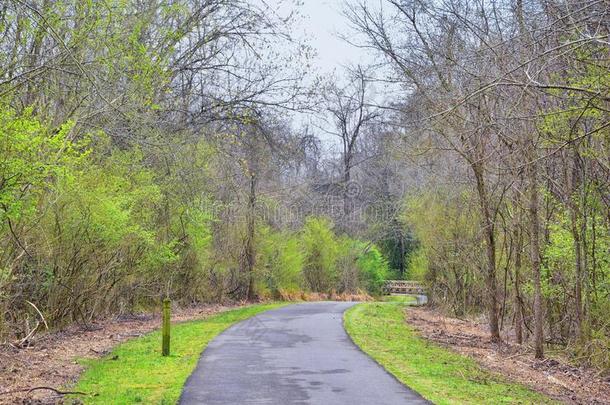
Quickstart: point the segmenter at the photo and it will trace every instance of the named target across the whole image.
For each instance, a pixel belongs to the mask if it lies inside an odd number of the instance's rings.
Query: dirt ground
[[[489,339],[486,325],[478,322],[445,317],[435,310],[420,307],[407,309],[407,322],[417,330],[424,337],[474,359],[485,368],[505,376],[509,380],[522,383],[551,397],[570,404],[610,404],[610,376],[604,376],[597,370],[574,367],[558,356],[542,360],[534,359],[532,350],[524,346],[509,343],[493,344]]]
[[[60,402],[62,395],[48,388],[61,390],[75,381],[84,368],[75,361],[80,358],[99,358],[120,342],[136,337],[160,327],[160,318],[158,314],[145,314],[108,320],[94,324],[88,331],[78,327],[72,327],[60,332],[49,333],[36,336],[32,344],[26,348],[18,349],[8,344],[0,345],[0,404],[50,404]],[[177,309],[173,310],[172,321],[184,321],[202,318],[230,308],[229,306],[211,305]]]

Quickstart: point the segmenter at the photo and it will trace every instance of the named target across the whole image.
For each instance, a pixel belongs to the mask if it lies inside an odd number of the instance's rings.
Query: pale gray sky
[[[304,40],[315,49],[317,54],[311,62],[313,71],[326,79],[332,78],[333,72],[337,80],[341,80],[344,74],[344,66],[360,64],[364,66],[371,64],[373,56],[365,50],[353,46],[339,37],[341,33],[353,38],[353,32],[346,17],[341,13],[344,6],[344,0],[265,0],[268,5],[277,10],[280,16],[287,16],[292,11],[296,10],[298,14],[292,31],[299,39]],[[302,124],[313,122],[317,125],[321,125],[320,117],[297,113],[294,117],[294,123],[297,127]],[[324,142],[329,151],[338,147],[337,139],[311,127]]]
[[[340,70],[340,65],[345,64],[366,64],[369,59],[369,55],[362,50],[352,46],[340,38],[336,34],[341,33],[345,34],[350,32],[350,28],[347,20],[342,14],[343,0],[305,0],[302,9],[304,16],[303,23],[307,25],[302,29],[311,36],[311,45],[318,50],[317,65],[322,72],[329,73],[335,69]]]
[[[364,65],[371,61],[370,56],[366,51],[352,46],[339,37],[339,33],[346,34],[351,31],[347,19],[343,16],[342,11],[344,0],[267,0],[267,3],[278,10],[279,14],[284,16],[295,10],[299,13],[293,32],[302,39],[307,38],[309,44],[317,51],[317,55],[313,63],[315,68],[322,74],[329,74],[336,70],[340,73],[342,65],[355,64],[359,63]]]

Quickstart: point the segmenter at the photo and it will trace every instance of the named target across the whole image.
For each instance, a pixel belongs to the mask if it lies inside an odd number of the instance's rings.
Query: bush
[[[304,256],[304,261],[303,274],[306,287],[312,291],[317,292],[327,292],[335,287],[337,280],[337,271],[336,267],[338,251],[338,244],[330,221],[324,218],[309,217],[305,222],[302,233],[302,237]]]
[[[409,278],[424,281],[428,288],[430,303],[439,304],[455,315],[461,316],[466,313],[479,311],[482,306],[485,293],[484,275],[481,270],[485,265],[485,258],[481,244],[480,234],[476,226],[477,211],[471,208],[476,206],[476,197],[467,190],[439,190],[419,193],[407,199],[404,214],[404,221],[413,231],[420,244],[419,249],[410,258],[407,273]]]
[[[40,230],[36,237],[46,241],[46,249],[39,250],[37,259],[45,288],[38,300],[47,303],[43,307],[50,312],[49,319],[56,322],[81,320],[86,322],[97,314],[133,307],[144,290],[158,285],[156,276],[167,264],[177,260],[172,241],[161,242],[157,238],[155,223],[157,206],[161,197],[159,189],[154,185],[153,174],[140,164],[141,158],[139,153],[113,151],[101,162],[96,162],[94,157],[65,169],[63,174],[57,179],[57,192],[47,196],[53,208],[43,214]]]
[[[287,295],[293,295],[300,291],[303,281],[303,262],[304,256],[301,250],[299,236],[288,232],[278,232],[273,230],[269,227],[263,227],[259,229],[258,241],[259,247],[259,254],[257,259],[256,280],[256,291],[259,296],[264,296],[269,295],[274,298],[280,298]]]
[[[428,260],[424,248],[420,248],[411,254],[409,261],[407,271],[407,279],[412,280],[423,282],[425,281],[425,277],[428,270]]]
[[[359,269],[359,284],[368,292],[373,295],[381,295],[384,282],[389,274],[389,266],[387,261],[383,256],[377,247],[373,245],[362,251],[357,261],[357,265]],[[362,247],[365,243],[357,242],[358,247]]]
[[[214,196],[215,172],[223,163],[212,146],[203,141],[170,150],[178,162],[169,170],[164,164],[157,166],[153,163],[161,157],[144,146],[117,145],[103,132],[77,134],[71,122],[53,129],[27,111],[19,114],[0,104],[0,180],[0,334],[26,335],[41,317],[27,301],[35,304],[52,328],[75,322],[85,324],[100,316],[149,309],[167,294],[178,302],[220,301],[237,297],[251,274],[245,272],[242,264],[245,226],[243,216],[224,209],[229,203]],[[301,292],[326,293],[342,292],[356,293],[362,288],[373,294],[379,293],[388,266],[377,248],[346,237],[338,238],[333,231],[333,224],[327,218],[308,218],[300,232],[279,231],[258,218],[254,245],[255,249],[254,288],[259,297],[301,297]]]
[[[376,246],[345,236],[337,237],[332,230],[332,223],[326,219],[312,217],[307,220],[303,229],[303,247],[304,255],[303,278],[307,289],[316,292],[358,293],[361,289],[373,295],[381,295],[383,284],[389,273],[389,266],[387,261]]]

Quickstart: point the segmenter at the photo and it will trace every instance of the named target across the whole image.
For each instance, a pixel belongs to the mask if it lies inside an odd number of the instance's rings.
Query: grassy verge
[[[554,403],[552,400],[519,384],[511,383],[499,376],[484,370],[471,359],[448,350],[419,337],[405,322],[404,312],[405,306],[399,303],[364,303],[351,308],[345,314],[345,327],[354,342],[399,380],[436,404],[534,404]]]
[[[87,404],[130,404],[134,403],[157,404],[175,404],[179,397],[184,383],[193,370],[202,351],[213,338],[233,324],[267,310],[278,307],[285,304],[261,304],[227,311],[202,320],[186,322],[172,325],[171,356],[161,357],[161,336],[159,331],[153,332],[144,336],[124,343],[118,346],[107,356],[101,359],[84,361],[87,368],[74,389],[91,395],[78,398]]]
[[[417,300],[414,296],[408,295],[394,295],[396,296],[388,295],[390,296],[385,296],[381,299],[385,302],[401,303],[406,304],[414,304],[418,301]]]

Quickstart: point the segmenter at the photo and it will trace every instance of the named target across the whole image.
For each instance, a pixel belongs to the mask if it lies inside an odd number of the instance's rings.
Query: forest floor
[[[533,352],[525,347],[510,343],[491,344],[485,323],[447,317],[432,309],[421,307],[411,307],[406,311],[407,322],[424,337],[474,359],[484,368],[503,375],[512,381],[521,383],[537,391],[567,403],[584,404],[610,404],[610,377],[592,369],[575,367],[559,355],[551,354],[546,360],[538,360],[533,357]]]
[[[45,404],[56,403],[61,396],[52,389],[61,390],[75,382],[83,370],[82,359],[93,359],[100,358],[109,352],[116,345],[132,338],[141,336],[160,327],[160,314],[141,314],[110,319],[93,324],[87,329],[75,326],[59,332],[48,333],[37,336],[29,347],[21,349],[15,348],[8,344],[0,345],[0,404]],[[178,322],[201,319],[228,309],[242,306],[236,304],[231,306],[211,305],[174,309],[172,315],[172,322]]]

